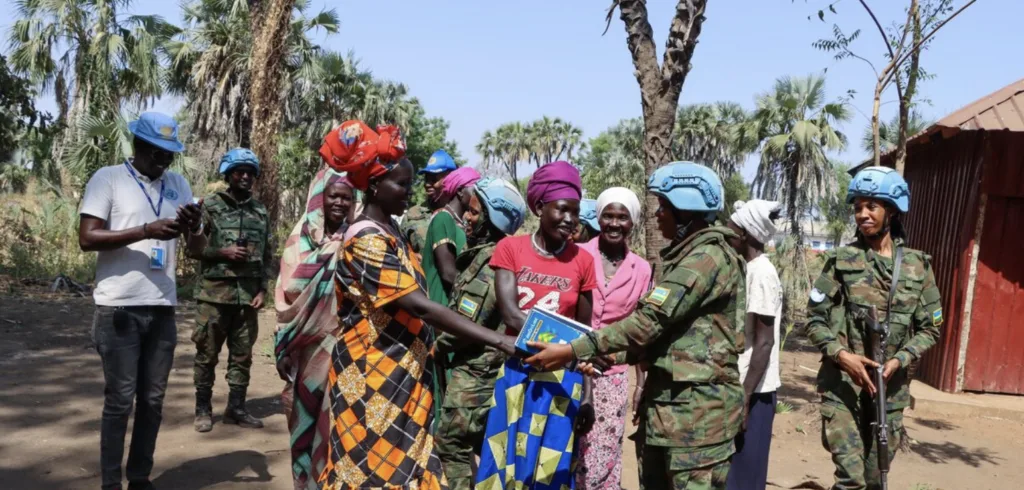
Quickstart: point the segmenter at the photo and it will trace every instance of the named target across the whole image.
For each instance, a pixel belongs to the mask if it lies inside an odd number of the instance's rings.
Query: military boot
[[[195,412],[194,429],[198,432],[208,432],[212,430],[212,387],[208,388],[197,388],[196,393],[196,401]]]
[[[262,421],[252,416],[245,408],[246,388],[236,388],[232,387],[230,391],[228,405],[224,413],[223,419],[223,423],[228,424],[236,424],[242,427],[249,428],[264,428]]]

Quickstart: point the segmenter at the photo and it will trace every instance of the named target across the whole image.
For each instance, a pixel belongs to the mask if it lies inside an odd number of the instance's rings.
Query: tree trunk
[[[649,176],[659,167],[672,161],[671,135],[674,128],[679,97],[687,75],[691,67],[690,63],[702,26],[707,0],[679,0],[671,23],[662,64],[658,64],[656,51],[645,0],[616,0],[609,12],[609,23],[614,8],[617,4],[627,35],[627,41],[635,68],[634,74],[640,87],[645,131],[643,147],[645,172]],[[649,193],[645,200],[645,222],[646,258],[654,265],[660,264],[659,252],[665,245],[665,241],[657,227],[655,213],[658,208],[658,199]]]
[[[790,220],[791,234],[794,238],[798,249],[802,249],[803,240],[800,223],[800,214],[797,201],[798,171],[799,166],[793,166],[787,172],[787,211]]]
[[[895,167],[899,174],[903,175],[905,166],[907,141],[910,110],[919,75],[920,49],[914,49],[910,56],[910,66],[908,70],[908,76],[907,85],[902,98],[899,102],[899,128],[898,139],[894,155]],[[912,0],[910,8],[911,26],[906,27],[912,29],[912,46],[918,46],[922,39],[920,11],[917,0]]]
[[[250,75],[251,83],[250,102],[252,122],[250,137],[253,150],[261,161],[261,171],[258,188],[258,196],[267,209],[271,231],[276,230],[280,207],[276,156],[278,135],[283,115],[282,85],[285,42],[288,35],[295,0],[249,0],[251,21],[254,35],[250,64]]]
[[[650,116],[645,116],[644,152],[645,153],[644,166],[647,176],[652,175],[657,168],[673,160],[671,149],[671,134],[674,124],[676,104],[665,101],[659,101],[657,107],[652,108]],[[660,257],[659,252],[666,246],[666,242],[657,225],[655,214],[660,205],[657,196],[648,192],[645,196],[645,224],[644,228],[647,260],[652,263],[660,263]]]
[[[873,166],[880,166],[880,159],[881,155],[880,146],[880,129],[879,127],[880,121],[879,117],[880,103],[883,87],[883,80],[879,79],[874,91],[873,100],[873,105],[871,123],[873,142]]]

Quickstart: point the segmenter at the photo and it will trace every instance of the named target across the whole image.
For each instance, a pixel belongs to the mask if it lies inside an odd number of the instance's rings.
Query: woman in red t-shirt
[[[522,328],[528,311],[535,307],[554,312],[587,325],[591,324],[592,304],[591,291],[597,287],[592,256],[572,242],[571,237],[579,224],[579,207],[581,195],[581,182],[578,170],[567,162],[554,162],[543,166],[532,176],[527,191],[527,204],[540,221],[539,229],[534,234],[506,237],[499,242],[489,265],[494,269],[497,301],[507,332],[514,335]],[[586,380],[579,420],[580,431],[586,432],[593,423],[593,415],[589,401],[589,380]]]

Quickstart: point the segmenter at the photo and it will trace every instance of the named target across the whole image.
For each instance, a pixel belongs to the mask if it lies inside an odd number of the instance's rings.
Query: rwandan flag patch
[[[657,287],[653,289],[646,300],[650,303],[658,306],[662,306],[669,296],[671,292],[669,289],[661,287]]]
[[[459,303],[459,307],[458,308],[459,312],[468,317],[473,318],[476,314],[479,307],[478,303],[475,302],[467,298],[462,298]]]
[[[932,316],[933,326],[937,326],[942,324],[943,320],[941,307],[939,309],[933,312]]]

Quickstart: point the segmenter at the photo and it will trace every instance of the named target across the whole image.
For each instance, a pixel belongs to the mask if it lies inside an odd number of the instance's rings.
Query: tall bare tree
[[[671,22],[663,59],[659,65],[645,0],[614,0],[608,12],[606,30],[617,7],[627,34],[627,41],[635,69],[634,73],[641,90],[641,100],[644,125],[644,166],[648,176],[656,169],[672,159],[672,136],[680,94],[687,75],[691,68],[691,59],[703,24],[707,0],[681,0],[677,3],[674,16]],[[645,231],[647,259],[653,263],[660,263],[659,251],[664,245],[664,240],[655,226],[646,226]],[[645,202],[647,223],[655,223],[654,214],[658,206],[657,197],[647,194]]]
[[[278,149],[278,138],[284,111],[283,69],[286,43],[295,0],[249,0],[254,41],[250,61],[251,94],[250,99],[253,123],[250,137],[252,148],[263,164],[259,184],[259,197],[267,209],[272,230],[276,225],[279,212],[279,194],[277,184],[278,169],[274,159]]]
[[[880,69],[867,58],[853,51],[852,44],[860,34],[859,28],[847,36],[838,25],[833,25],[833,39],[820,39],[813,44],[817,49],[836,53],[836,59],[853,58],[866,62],[876,75],[876,83],[873,94],[873,106],[871,124],[873,139],[873,165],[880,165],[882,139],[880,133],[880,109],[882,96],[890,87],[895,86],[899,105],[899,132],[896,136],[897,143],[894,149],[895,169],[902,174],[904,169],[908,131],[914,96],[917,90],[917,83],[923,74],[920,64],[921,52],[937,32],[977,0],[970,0],[954,11],[953,0],[910,0],[907,9],[905,22],[886,29],[865,0],[859,0],[859,4],[868,14],[886,46],[885,63]],[[820,10],[817,16],[824,21],[825,11]],[[827,8],[834,14],[836,1]]]

